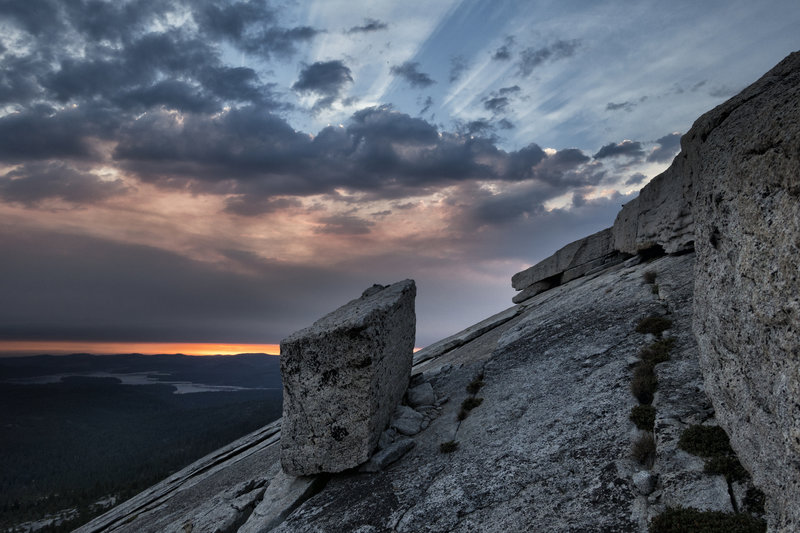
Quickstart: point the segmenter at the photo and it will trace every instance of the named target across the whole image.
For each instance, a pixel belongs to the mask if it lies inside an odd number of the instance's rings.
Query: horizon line
[[[181,342],[133,342],[111,341],[16,341],[0,340],[0,357],[17,357],[41,355],[69,355],[79,353],[84,353],[94,355],[119,355],[126,354],[159,355],[211,356],[220,355],[225,356],[249,353],[261,353],[280,356],[280,344],[230,343],[219,343],[209,342],[203,343]]]

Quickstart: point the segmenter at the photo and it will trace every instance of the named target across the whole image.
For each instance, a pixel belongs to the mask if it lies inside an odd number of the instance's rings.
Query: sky
[[[38,0],[0,2],[0,352],[47,346],[140,346],[147,343],[273,345],[376,284],[416,279],[417,346],[425,346],[512,305],[511,276],[574,240],[611,225],[621,205],[668,165],[679,150],[679,140],[697,117],[742,90],[800,45],[800,9],[795,1],[734,1],[408,1]]]

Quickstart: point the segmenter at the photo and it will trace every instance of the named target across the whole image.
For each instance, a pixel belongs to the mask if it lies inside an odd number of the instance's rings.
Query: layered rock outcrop
[[[695,277],[694,331],[698,339],[706,386],[716,408],[721,425],[729,432],[733,447],[766,495],[771,525],[783,532],[800,530],[800,54],[795,52],[740,94],[699,118],[683,140],[683,178],[694,183],[693,212],[697,258]]]
[[[614,241],[611,227],[566,245],[551,256],[527,269],[516,274],[512,278],[512,287],[521,292],[512,298],[514,303],[520,303],[540,293],[566,282],[576,279],[594,271],[611,266],[624,260],[627,256],[620,254],[614,247]]]
[[[281,443],[281,461],[284,472],[294,476],[339,472],[356,466],[368,460],[378,444],[379,438],[404,394],[409,382],[415,336],[414,299],[417,292],[413,280],[406,280],[386,287],[374,286],[366,290],[363,295],[322,318],[309,327],[295,333],[281,342],[281,370],[283,382],[283,419]]]
[[[623,253],[634,254],[659,247],[663,252],[671,254],[693,250],[694,243],[694,228],[691,204],[693,190],[692,181],[684,170],[684,158],[681,153],[666,171],[652,179],[640,192],[636,198],[625,204],[617,216],[611,230],[613,241],[613,248]]]

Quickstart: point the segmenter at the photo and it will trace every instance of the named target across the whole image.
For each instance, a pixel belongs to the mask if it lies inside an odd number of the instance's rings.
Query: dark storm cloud
[[[516,186],[495,194],[490,193],[483,189],[465,189],[461,192],[468,198],[457,200],[465,206],[460,224],[466,229],[490,226],[503,226],[520,219],[540,216],[545,213],[545,203],[570,191],[598,184],[604,176],[603,170],[586,164],[590,159],[578,150],[570,149],[548,156],[536,145],[531,145],[517,153],[514,163],[515,168],[508,170],[515,174],[527,178]]]
[[[111,111],[101,108],[82,111],[69,108],[58,112],[45,105],[38,105],[29,110],[0,117],[0,161],[11,162],[56,158],[86,159],[98,157],[91,143],[91,137],[111,138],[119,124],[119,118]]]
[[[15,281],[3,285],[3,304],[0,308],[0,338],[36,340],[91,340],[185,342],[275,342],[330,311],[330,301],[343,302],[364,289],[364,275],[328,267],[324,269],[266,259],[245,251],[230,250],[225,253],[229,261],[221,265],[191,259],[166,251],[139,245],[118,243],[90,237],[35,231],[17,232],[8,227],[0,227],[0,279]]]
[[[478,119],[466,123],[459,127],[459,132],[465,135],[476,135],[486,137],[490,137],[494,131],[495,128],[489,120],[485,119]]]
[[[180,121],[168,113],[150,113],[121,128],[114,157],[123,168],[144,180],[165,187],[177,187],[217,194],[236,195],[229,201],[228,210],[243,215],[260,213],[257,202],[278,196],[303,196],[334,193],[339,188],[367,194],[371,198],[395,198],[429,192],[434,188],[471,180],[496,180],[512,182],[531,180],[584,184],[570,175],[568,171],[589,161],[586,155],[575,149],[563,150],[549,157],[535,144],[510,153],[500,149],[491,135],[495,125],[484,119],[462,125],[457,133],[441,132],[427,121],[381,106],[355,112],[344,127],[327,127],[312,138],[291,128],[282,118],[256,109],[232,109],[214,117],[186,116]]]
[[[253,0],[228,4],[223,2],[207,2],[201,7],[193,11],[193,16],[199,27],[201,33],[225,39],[241,50],[258,56],[262,59],[269,59],[273,57],[289,57],[296,53],[298,44],[309,41],[322,31],[308,26],[284,27],[277,24],[277,13],[266,2]]]
[[[291,57],[299,43],[312,39],[319,31],[308,27],[284,27],[279,24],[276,12],[267,3],[256,1],[227,3],[208,0],[202,2],[142,0],[116,2],[77,0],[70,2],[0,2],[0,14],[21,32],[24,46],[0,59],[0,102],[26,107],[47,101],[135,113],[162,106],[179,111],[201,113],[215,112],[230,104],[252,104],[271,109],[286,108],[275,98],[274,85],[263,83],[253,69],[224,66],[221,56],[223,42],[262,60]],[[175,13],[190,16],[187,23],[177,27],[168,18]]]
[[[219,101],[205,94],[197,87],[181,81],[173,80],[165,80],[146,87],[138,87],[123,93],[114,99],[114,103],[124,110],[142,111],[154,107],[162,106],[183,112],[206,113],[217,111],[219,107]]]
[[[353,82],[351,71],[341,60],[323,62],[316,62],[310,65],[306,65],[301,71],[298,80],[291,86],[295,91],[316,94],[321,97],[315,105],[317,109],[330,107],[340,96],[346,85]]]
[[[536,68],[549,61],[551,62],[567,58],[573,56],[581,44],[580,40],[557,40],[551,44],[542,48],[528,47],[520,52],[520,58],[517,64],[518,74],[525,77],[529,76]]]
[[[611,157],[625,156],[633,158],[639,158],[643,157],[645,153],[640,142],[636,141],[624,140],[619,143],[611,143],[603,146],[593,157],[596,159],[601,159]]]
[[[39,76],[48,71],[49,65],[43,60],[29,56],[20,57],[15,55],[10,55],[0,60],[3,67],[0,71],[0,104],[6,104],[27,105],[42,95],[43,91],[37,80]]]
[[[370,33],[375,32],[380,30],[384,30],[388,28],[388,24],[379,20],[375,19],[367,18],[362,25],[358,26],[354,26],[348,29],[346,33],[350,34],[361,33]]]
[[[469,65],[465,57],[461,55],[450,57],[449,83],[452,83],[458,80],[461,76],[469,67]]]
[[[20,204],[28,207],[32,207],[47,199],[57,199],[74,204],[92,204],[125,193],[127,189],[121,180],[105,181],[93,174],[77,170],[62,163],[30,163],[0,176],[0,198],[7,202]]]
[[[681,134],[676,132],[663,136],[656,141],[657,145],[647,157],[647,161],[652,162],[670,162],[680,150],[680,142]]]
[[[402,78],[413,87],[427,87],[434,84],[436,82],[427,74],[419,71],[419,63],[407,61],[400,65],[395,65],[391,67],[391,73]]]

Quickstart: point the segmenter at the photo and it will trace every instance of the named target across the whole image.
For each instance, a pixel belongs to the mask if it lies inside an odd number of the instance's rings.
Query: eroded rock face
[[[626,204],[618,214],[612,228],[613,246],[621,252],[633,254],[659,246],[667,253],[672,254],[692,250],[694,243],[694,225],[691,209],[692,183],[683,169],[684,160],[682,151],[667,170],[654,178],[642,189],[637,197]]]
[[[405,280],[383,288],[374,285],[359,298],[350,302],[281,342],[281,368],[283,383],[283,416],[281,446],[281,462],[284,472],[293,475],[309,475],[324,472],[336,473],[354,467],[368,460],[377,445],[380,435],[403,396],[409,382],[415,336],[415,320],[414,301],[416,290],[413,280]]]
[[[693,208],[697,256],[695,283],[694,330],[698,340],[707,391],[714,403],[719,421],[730,436],[733,447],[767,497],[768,518],[774,530],[793,531],[800,529],[800,53],[794,53],[740,94],[699,118],[683,140],[684,173],[694,183]]]

